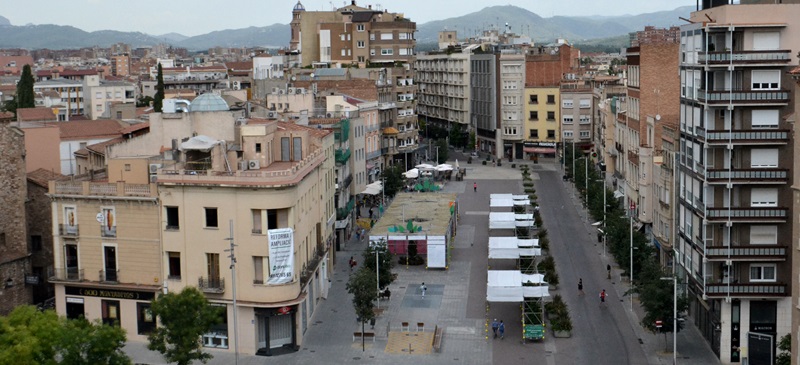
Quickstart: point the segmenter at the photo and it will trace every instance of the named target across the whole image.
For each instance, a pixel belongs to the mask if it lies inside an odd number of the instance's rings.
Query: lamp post
[[[677,324],[678,320],[677,315],[677,278],[674,273],[675,269],[673,264],[673,277],[661,277],[660,280],[673,280],[673,365],[677,365]]]
[[[229,220],[230,237],[224,240],[230,241],[230,249],[223,250],[230,253],[229,257],[231,261],[230,267],[232,276],[233,313],[234,343],[235,356],[235,364],[238,364],[239,355],[238,348],[238,319],[237,314],[238,310],[237,306],[236,285],[236,272],[235,265],[237,262],[234,251],[236,246],[234,243],[233,219]]]
[[[635,202],[631,201],[630,206],[629,218],[630,226],[629,230],[630,232],[630,273],[629,271],[630,279],[630,287],[631,291],[630,306],[631,311],[633,311],[633,288],[634,284],[633,277],[633,222],[633,216],[635,208]]]
[[[604,178],[594,181],[602,181],[603,183],[603,257],[607,256],[606,255],[606,234],[607,236],[606,224],[607,216],[606,218],[607,209],[607,205],[606,200],[607,190],[606,183]]]

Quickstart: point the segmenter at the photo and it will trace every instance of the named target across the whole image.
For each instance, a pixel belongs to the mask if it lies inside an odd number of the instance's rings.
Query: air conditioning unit
[[[244,171],[248,170],[248,161],[240,161],[239,164],[239,170]]]
[[[278,95],[279,94],[281,95],[285,93],[285,90],[281,89],[278,91]]]
[[[291,94],[289,95],[295,94],[296,89],[294,88],[288,88],[287,94]]]
[[[334,113],[330,112],[328,112],[327,114],[326,112],[326,117],[328,118],[332,118],[334,117]]]
[[[278,117],[278,112],[276,111],[267,111],[267,118],[270,119],[277,119]]]
[[[159,168],[163,167],[162,166],[161,164],[149,164],[149,173],[152,174],[157,174]]]
[[[150,175],[149,178],[149,182],[152,183],[157,183],[157,175]]]
[[[248,163],[248,169],[251,170],[255,170],[260,169],[260,161],[258,160],[249,160]]]
[[[272,89],[272,93],[274,94],[279,93],[281,89],[278,87],[273,87]]]
[[[231,84],[233,84],[232,89],[235,90],[240,90],[241,88],[241,83],[239,81],[235,81]]]

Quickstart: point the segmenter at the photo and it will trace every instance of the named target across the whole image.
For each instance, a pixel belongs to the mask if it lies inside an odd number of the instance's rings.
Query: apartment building
[[[466,50],[461,52],[431,52],[426,54],[418,55],[414,66],[417,70],[417,80],[419,92],[418,109],[419,115],[425,119],[427,123],[435,124],[448,129],[458,126],[462,132],[467,133],[470,120],[470,51]]]
[[[515,158],[519,159],[523,158],[523,144],[524,124],[523,119],[525,87],[525,57],[521,49],[505,49],[500,53],[499,62],[501,86],[499,90],[500,98],[500,138],[497,145],[503,145],[503,157],[507,157],[511,161]]]
[[[83,83],[84,93],[86,97],[86,114],[89,119],[96,120],[102,118],[106,119],[111,118],[121,119],[122,115],[120,110],[119,117],[110,114],[111,104],[121,103],[136,104],[136,92],[137,88],[135,84],[124,81],[114,81],[100,80],[99,76],[87,76]]]
[[[330,11],[307,11],[299,1],[294,7],[292,12],[290,50],[300,52],[301,66],[308,66],[315,63],[356,64],[363,68],[369,63],[413,63],[416,43],[414,36],[416,29],[416,23],[409,20],[401,13],[392,13],[370,5],[365,8],[356,5],[356,1],[352,0],[349,5]]]
[[[84,89],[82,80],[74,80],[63,78],[57,78],[34,82],[34,92],[37,94],[43,94],[50,91],[57,93],[60,97],[61,101],[60,105],[55,106],[58,110],[57,119],[60,121],[69,121],[72,116],[80,115],[84,115]]]
[[[121,54],[115,54],[110,57],[111,65],[111,75],[121,77],[126,77],[131,75],[131,56],[127,53],[123,53]]]
[[[470,125],[476,130],[477,146],[478,150],[492,155],[501,159],[503,152],[498,146],[500,127],[500,107],[499,100],[500,89],[499,54],[491,51],[485,51],[481,49],[473,53],[470,58],[471,67],[470,84],[471,106]]]
[[[578,79],[574,73],[567,73],[559,86],[560,92],[560,112],[561,118],[560,123],[561,135],[563,143],[572,143],[577,150],[588,151],[593,149],[592,138],[594,114],[593,95],[593,89],[589,80],[583,79]]]
[[[800,303],[800,280],[794,280],[794,278],[800,278],[800,265],[792,265],[791,288],[792,303]],[[793,192],[792,217],[792,221],[800,221],[800,186],[793,182],[792,187]],[[800,229],[793,229],[790,248],[796,241],[798,245],[791,250],[791,256],[792,262],[800,262]],[[791,358],[792,364],[800,364],[800,336],[792,336],[791,346],[791,353],[795,355]],[[792,325],[791,330],[797,334],[800,329],[800,306],[793,306],[791,311]],[[795,67],[790,73],[795,83],[791,90],[797,93],[800,89],[800,67]],[[792,170],[791,175],[794,182],[800,181],[800,159],[794,158],[792,162]],[[800,143],[794,143],[793,148],[793,156],[800,156]],[[794,104],[794,110],[800,110],[800,99],[796,98]],[[795,122],[793,130],[797,134],[798,127]]]
[[[32,276],[30,251],[26,237],[26,218],[25,213],[26,191],[24,148],[24,138],[23,131],[4,123],[0,128],[0,180],[2,184],[0,191],[0,203],[4,208],[0,214],[0,281],[0,295],[3,299],[0,303],[0,315],[8,315],[16,306],[29,304],[33,304],[33,293],[31,287],[27,283],[27,278]]]
[[[592,78],[592,82],[594,86],[593,95],[594,118],[593,129],[593,136],[594,150],[597,154],[595,162],[604,174],[605,183],[611,187],[610,178],[614,172],[614,164],[610,155],[617,152],[614,148],[613,132],[615,123],[614,119],[614,115],[611,111],[611,101],[615,98],[624,97],[626,93],[626,89],[624,85],[624,79],[618,76],[604,75],[597,75]]]
[[[692,13],[689,24],[681,26],[680,57],[680,156],[678,166],[678,239],[675,246],[675,260],[680,278],[685,281],[691,302],[690,315],[723,364],[743,362],[742,348],[746,348],[749,362],[771,361],[777,341],[791,331],[792,311],[789,283],[795,283],[793,256],[788,254],[797,227],[793,222],[791,175],[794,149],[790,123],[795,112],[789,72],[798,63],[793,56],[800,50],[800,40],[792,30],[800,18],[800,6],[797,1],[741,1],[735,3],[704,1],[701,10]]]

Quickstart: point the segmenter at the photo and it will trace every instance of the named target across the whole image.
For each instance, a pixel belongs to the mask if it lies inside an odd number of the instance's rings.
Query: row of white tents
[[[433,172],[441,172],[457,170],[458,168],[458,162],[456,159],[455,166],[448,164],[440,164],[435,166],[428,164],[421,164],[417,165],[413,168],[403,173],[403,176],[409,179],[413,179],[417,178],[421,175],[432,175]]]

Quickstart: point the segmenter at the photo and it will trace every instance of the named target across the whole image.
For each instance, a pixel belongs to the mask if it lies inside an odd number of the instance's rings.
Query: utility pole
[[[235,364],[238,364],[239,355],[238,348],[238,322],[237,317],[238,310],[237,306],[236,285],[236,272],[235,268],[236,260],[234,250],[237,245],[234,244],[234,234],[233,221],[232,218],[229,222],[230,236],[224,240],[230,241],[230,249],[223,250],[230,253],[228,257],[231,259],[230,267],[232,274],[232,279],[233,313],[234,340],[235,358]]]

